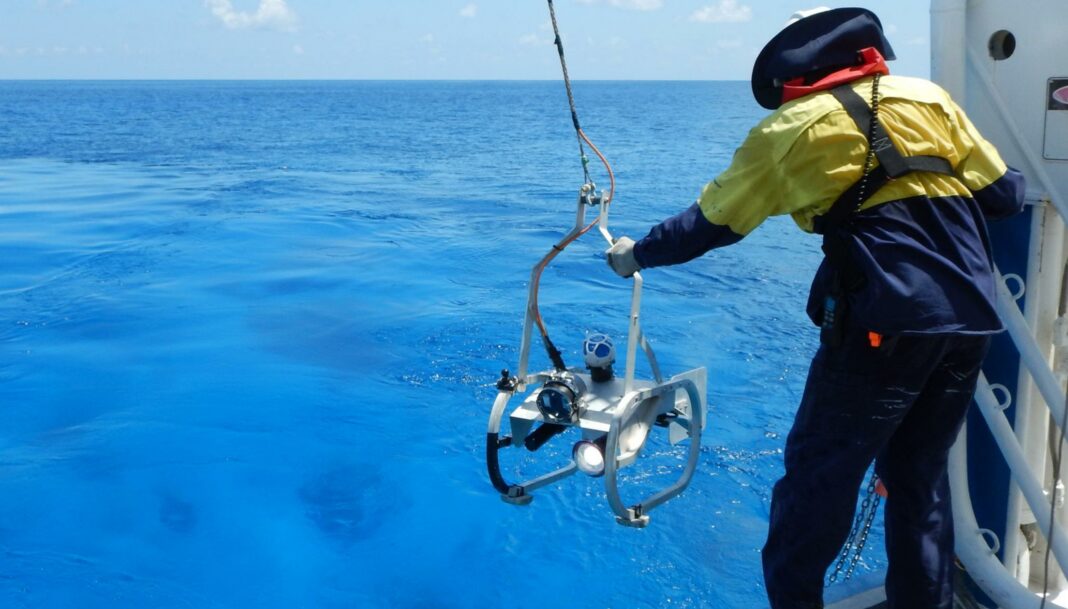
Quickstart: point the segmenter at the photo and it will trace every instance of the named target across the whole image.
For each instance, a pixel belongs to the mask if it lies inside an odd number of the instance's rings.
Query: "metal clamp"
[[[1013,300],[1017,301],[1025,295],[1026,291],[1026,283],[1022,276],[1014,273],[1010,273],[1001,276]],[[1016,284],[1017,288],[1016,290],[1012,290],[1009,285],[1010,280]]]
[[[1012,394],[1006,386],[1002,384],[990,384],[989,387],[997,400],[997,409],[1001,411],[1007,410],[1012,404]]]
[[[996,533],[989,529],[984,528],[977,531],[979,535],[983,537],[986,542],[989,549],[992,554],[996,554],[1001,550],[1000,540]]]

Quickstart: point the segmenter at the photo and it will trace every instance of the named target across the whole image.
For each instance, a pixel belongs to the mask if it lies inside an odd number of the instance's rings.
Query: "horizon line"
[[[245,78],[241,77],[231,78],[132,78],[123,77],[115,78],[9,78],[0,76],[0,82],[457,82],[561,82],[559,78],[532,78],[528,79],[506,78]],[[672,79],[656,79],[636,78],[628,79],[590,78],[588,79],[572,79],[572,82],[749,82],[744,79],[694,79],[690,78]]]

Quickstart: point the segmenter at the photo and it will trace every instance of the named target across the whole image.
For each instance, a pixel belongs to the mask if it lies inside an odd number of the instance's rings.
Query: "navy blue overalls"
[[[886,338],[858,323],[848,312],[849,292],[862,289],[866,280],[848,244],[853,214],[865,200],[865,193],[875,192],[889,181],[919,170],[953,176],[952,164],[940,157],[901,156],[866,104],[848,85],[832,91],[862,131],[870,134],[871,158],[878,157],[879,166],[840,196],[829,212],[816,220],[816,231],[824,233],[825,269],[832,277],[830,285],[817,283],[813,296],[823,294],[823,304],[812,302],[813,314],[822,320],[821,345],[811,365],[803,397],[787,442],[784,456],[786,475],[774,487],[768,538],[762,554],[767,592],[772,609],[813,609],[822,607],[823,577],[849,535],[859,487],[870,463],[875,460],[876,473],[888,491],[885,510],[886,546],[889,560],[886,589],[890,609],[950,609],[953,604],[953,522],[947,470],[948,454],[963,424],[990,341],[989,333],[906,333]]]
[[[804,394],[785,448],[786,475],[774,486],[768,539],[763,551],[765,580],[772,609],[821,608],[824,576],[848,536],[857,502],[857,491],[873,458],[877,473],[889,492],[885,505],[886,548],[889,560],[886,587],[890,607],[897,609],[949,609],[952,605],[953,529],[946,460],[971,401],[981,365],[990,341],[989,335],[905,335],[883,341],[880,347],[873,347],[866,328],[849,327],[840,347],[821,346],[812,362]]]

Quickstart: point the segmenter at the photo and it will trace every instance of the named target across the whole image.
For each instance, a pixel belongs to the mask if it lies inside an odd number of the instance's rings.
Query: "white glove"
[[[633,251],[635,243],[631,238],[624,236],[617,239],[613,245],[606,252],[607,262],[614,272],[623,277],[631,277],[633,274],[641,269],[635,258]]]

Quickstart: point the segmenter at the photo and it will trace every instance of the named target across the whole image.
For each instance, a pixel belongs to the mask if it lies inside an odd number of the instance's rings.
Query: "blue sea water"
[[[819,259],[818,244],[785,218],[772,219],[741,243],[682,266],[647,271],[642,323],[666,373],[708,366],[710,418],[697,475],[684,495],[653,512],[649,528],[635,531],[614,524],[599,481],[578,476],[538,492],[534,504],[519,509],[499,501],[484,472],[485,428],[500,369],[516,369],[529,269],[572,224],[581,171],[562,84],[551,82],[0,82],[0,487],[0,607],[392,608],[684,608],[765,606],[759,563],[772,484],[781,473],[781,450],[817,339],[802,310],[809,280]],[[584,128],[613,163],[618,181],[612,231],[640,238],[653,223],[688,206],[763,114],[742,82],[576,82],[575,89]],[[630,285],[606,269],[601,238],[593,233],[569,248],[545,274],[541,301],[552,337],[572,364],[585,332],[599,329],[624,342]],[[678,474],[680,453],[656,442],[623,482],[643,489]],[[516,451],[504,454],[510,477],[537,470],[544,462]],[[537,456],[563,458],[571,444],[561,438]],[[878,539],[861,568],[882,564]],[[533,366],[549,366],[536,345]]]

